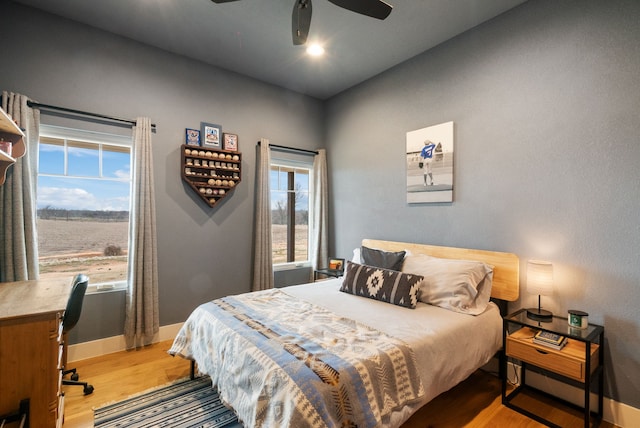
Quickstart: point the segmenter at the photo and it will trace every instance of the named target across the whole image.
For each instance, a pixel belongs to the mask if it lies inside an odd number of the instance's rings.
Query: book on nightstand
[[[537,344],[549,347],[553,349],[560,350],[566,345],[567,341],[566,337],[553,333],[545,331],[538,331],[533,338],[533,342]]]

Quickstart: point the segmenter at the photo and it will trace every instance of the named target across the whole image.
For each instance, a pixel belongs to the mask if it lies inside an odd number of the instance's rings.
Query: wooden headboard
[[[370,248],[395,252],[407,250],[414,254],[424,254],[441,258],[471,260],[484,262],[494,267],[491,297],[502,300],[509,301],[514,301],[518,299],[519,293],[519,259],[515,254],[509,253],[470,249],[426,245],[420,244],[378,240],[370,239],[363,239],[362,245]]]

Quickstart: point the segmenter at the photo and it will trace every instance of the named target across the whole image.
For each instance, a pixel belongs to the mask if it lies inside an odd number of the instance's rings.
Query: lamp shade
[[[529,293],[534,294],[547,296],[553,294],[553,267],[552,263],[546,261],[530,260],[527,265],[527,289]]]

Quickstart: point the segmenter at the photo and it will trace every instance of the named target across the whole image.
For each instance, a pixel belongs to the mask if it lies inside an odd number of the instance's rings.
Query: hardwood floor
[[[90,383],[95,387],[94,393],[88,396],[83,396],[82,387],[64,386],[65,396],[65,419],[64,428],[78,428],[93,427],[93,408],[115,401],[121,400],[134,394],[160,386],[189,376],[190,362],[178,357],[174,358],[165,352],[171,347],[171,341],[165,341],[134,351],[125,351],[72,363],[78,370],[81,379]],[[479,370],[453,389],[441,395],[425,406],[404,424],[402,428],[453,428],[468,427],[481,428],[488,427],[531,428],[544,426],[520,414],[501,405],[500,392],[501,384],[497,377]],[[536,412],[552,420],[559,425],[567,428],[583,426],[580,413],[570,408],[563,408],[543,397],[531,397],[522,395],[521,405],[534,406]],[[613,425],[603,422],[600,427],[613,428]]]
[[[99,407],[105,404],[121,400],[137,393],[151,389],[189,376],[190,363],[182,358],[169,356],[166,351],[171,347],[172,341],[164,341],[137,350],[125,351],[71,363],[70,366],[76,367],[81,380],[88,382],[94,386],[95,390],[91,395],[83,396],[82,387],[74,386],[62,386],[65,393],[65,411],[64,428],[78,428],[93,427],[93,408]]]

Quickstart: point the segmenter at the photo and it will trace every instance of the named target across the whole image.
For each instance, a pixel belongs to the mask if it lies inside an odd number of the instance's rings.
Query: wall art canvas
[[[448,122],[412,131],[406,133],[406,163],[407,185],[407,203],[445,203],[453,201],[454,126],[454,122]]]

